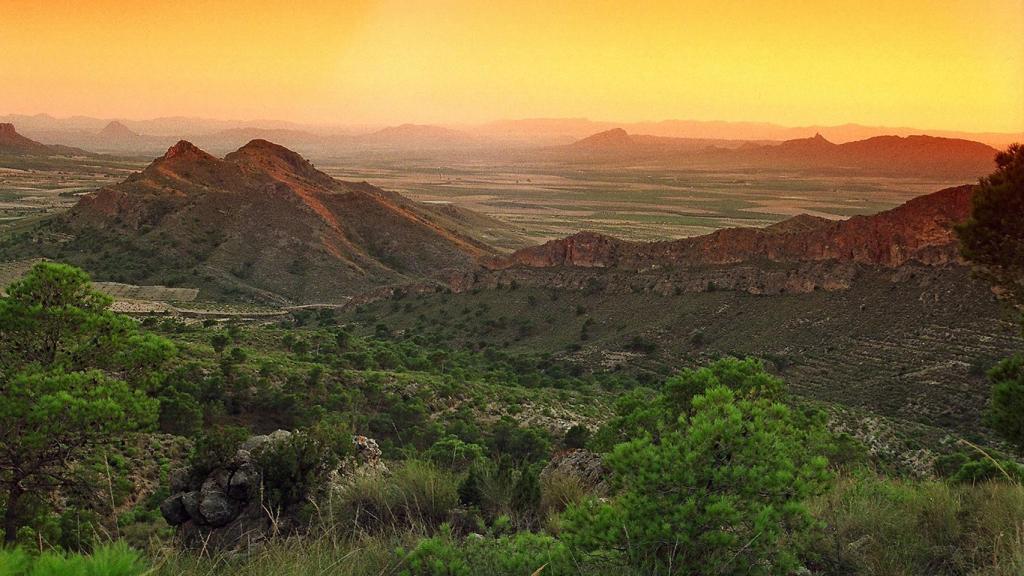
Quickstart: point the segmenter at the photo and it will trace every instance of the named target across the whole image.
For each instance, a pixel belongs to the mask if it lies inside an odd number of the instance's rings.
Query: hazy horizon
[[[474,124],[520,118],[585,118],[622,123],[658,122],[666,119],[764,123],[793,127],[853,124],[967,132],[1024,133],[1024,0],[956,2],[937,7],[926,1],[813,3],[794,0],[757,7],[738,2],[653,3],[627,10],[613,3],[504,2],[481,7],[457,0],[413,5],[390,1],[314,2],[299,12],[270,2],[136,5],[122,0],[103,0],[69,9],[57,3],[12,1],[0,6],[0,16],[7,24],[0,49],[8,58],[0,73],[0,112],[132,119],[176,117],[277,121],[314,125]]]

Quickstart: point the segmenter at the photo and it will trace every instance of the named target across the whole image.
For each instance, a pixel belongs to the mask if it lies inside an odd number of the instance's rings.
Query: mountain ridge
[[[969,217],[974,186],[966,185],[946,189],[913,199],[893,209],[867,216],[855,216],[845,220],[833,221],[802,214],[765,228],[726,228],[701,236],[657,242],[630,242],[591,232],[582,232],[537,246],[482,260],[482,264],[486,269],[575,267],[580,268],[614,268],[632,270],[659,267],[734,264],[762,260],[772,262],[811,262],[835,260],[893,268],[912,262],[930,265],[941,265],[960,261],[952,225]]]
[[[646,160],[668,165],[683,165],[792,170],[858,171],[880,174],[919,174],[975,177],[986,174],[994,168],[995,149],[985,144],[968,140],[919,135],[902,136],[886,135],[838,144],[829,141],[822,134],[775,143],[747,141],[709,140],[630,134],[620,127],[586,137],[571,144],[553,149],[573,160]]]
[[[221,159],[186,141],[180,141],[143,169],[121,182],[84,196],[69,212],[62,225],[82,237],[98,232],[135,247],[139,254],[152,252],[169,263],[143,274],[141,280],[159,276],[173,266],[188,269],[295,301],[338,302],[358,292],[385,285],[428,280],[451,270],[471,269],[479,257],[493,253],[494,249],[470,236],[449,213],[363,183],[338,181],[319,171],[299,154],[265,140],[254,140]]]

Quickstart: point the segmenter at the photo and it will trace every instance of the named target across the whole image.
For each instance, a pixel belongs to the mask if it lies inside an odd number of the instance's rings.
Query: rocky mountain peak
[[[326,188],[335,188],[338,184],[328,175],[319,171],[307,160],[299,154],[283,146],[261,139],[255,139],[225,157],[225,161],[265,172],[276,178],[297,176]]]
[[[135,137],[139,135],[130,129],[122,123],[116,120],[115,120],[108,123],[99,133],[101,136],[112,137]]]
[[[633,143],[633,139],[623,128],[616,128],[597,133],[578,141],[573,144],[573,146],[586,148],[591,147],[609,147],[626,146]]]
[[[162,158],[164,160],[196,158],[194,159],[215,158],[190,142],[182,140],[169,148]]]

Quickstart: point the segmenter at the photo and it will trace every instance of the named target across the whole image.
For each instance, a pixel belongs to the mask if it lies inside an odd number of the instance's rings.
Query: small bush
[[[352,449],[351,437],[344,426],[324,423],[302,431],[298,431],[282,441],[265,443],[255,454],[257,465],[262,474],[265,493],[269,504],[274,507],[288,508],[304,502],[327,484],[327,476]]]
[[[550,514],[562,512],[571,505],[580,504],[588,495],[588,491],[578,477],[568,474],[556,474],[546,475],[541,481],[541,499],[540,506],[543,513]]]
[[[468,539],[462,542],[455,542],[449,537],[428,538],[423,540],[411,551],[404,556],[404,567],[400,574],[407,576],[474,576],[480,574],[495,576],[526,576],[532,574],[543,574],[547,576],[574,575],[579,573],[565,545],[549,536],[523,532],[511,536],[489,539]]]
[[[664,435],[656,445],[648,436],[620,445],[605,459],[621,492],[609,503],[589,502],[566,511],[564,533],[568,541],[581,550],[598,553],[610,550],[622,550],[629,565],[647,573],[733,573],[742,565],[753,575],[783,575],[799,567],[797,541],[815,524],[803,501],[821,492],[828,483],[827,460],[807,445],[808,431],[800,428],[799,419],[784,405],[764,399],[739,401],[735,391],[720,385],[688,399],[693,413],[679,417],[680,428]]]
[[[235,454],[240,444],[248,438],[249,434],[246,429],[234,426],[224,426],[212,430],[201,435],[197,440],[194,448],[190,456],[190,463],[194,476],[203,477],[232,458]]]
[[[892,574],[925,576],[971,574],[1014,575],[1024,573],[1024,488],[1004,482],[957,486],[937,481],[917,482],[883,478],[866,473],[842,478],[833,491],[812,502],[812,511],[827,526],[813,547],[819,571],[824,574]]]
[[[479,444],[468,443],[453,435],[449,435],[434,443],[427,451],[425,455],[430,461],[439,466],[455,470],[466,470],[474,463],[484,458],[484,450]]]
[[[372,532],[386,529],[395,530],[403,528],[429,528],[436,527],[446,520],[459,501],[458,485],[451,473],[439,469],[430,463],[417,461],[406,461],[388,477],[356,475],[338,494],[334,502],[335,515],[343,525],[355,530]]]
[[[123,543],[116,543],[109,545],[97,547],[90,555],[70,554],[54,551],[47,551],[35,556],[30,556],[19,549],[7,550],[0,549],[0,576],[137,576],[143,574],[147,568],[140,554]]]
[[[585,447],[590,436],[590,432],[586,427],[579,424],[576,424],[567,430],[563,438],[563,447],[567,449],[580,449]]]

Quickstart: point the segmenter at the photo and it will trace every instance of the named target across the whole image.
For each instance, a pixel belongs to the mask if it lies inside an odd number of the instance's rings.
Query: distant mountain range
[[[505,120],[480,124],[450,125],[403,124],[396,126],[347,125],[319,125],[269,120],[237,121],[182,117],[170,117],[145,120],[104,119],[81,116],[62,118],[39,114],[0,116],[0,122],[13,123],[27,136],[40,141],[89,148],[86,144],[93,142],[108,146],[115,137],[125,138],[127,134],[111,134],[106,129],[113,121],[138,136],[154,139],[139,142],[150,147],[133,151],[140,152],[162,150],[180,139],[187,139],[210,149],[233,149],[254,138],[270,139],[305,151],[343,151],[358,146],[407,148],[424,147],[525,147],[569,144],[596,133],[619,128],[631,134],[716,141],[779,141],[807,138],[819,133],[831,142],[842,143],[886,135],[904,136],[921,135],[972,140],[1001,148],[1015,141],[1024,141],[1024,133],[963,132],[902,127],[878,127],[849,124],[834,126],[787,127],[768,123],[676,120],[649,122],[619,123],[576,118],[544,118]]]
[[[992,171],[997,150],[987,145],[967,140],[918,135],[905,137],[881,136],[840,144],[831,143],[819,133],[812,137],[776,142],[694,139],[629,134],[620,127],[586,137],[572,144],[548,149],[552,156],[568,161],[610,162],[647,160],[658,164],[727,167],[733,168],[832,171],[851,171],[883,175],[920,175],[967,178],[975,178]]]
[[[552,145],[568,144],[596,133],[620,128],[628,133],[677,138],[754,141],[779,141],[806,138],[819,134],[833,142],[842,143],[886,135],[905,136],[920,135],[971,140],[1002,148],[1013,142],[1024,141],[1024,132],[1007,133],[936,130],[908,127],[867,126],[856,124],[825,126],[788,127],[770,123],[713,121],[669,120],[650,122],[618,122],[596,121],[583,118],[538,118],[532,119],[505,120],[481,125],[463,127],[468,131],[492,138]]]
[[[61,145],[46,145],[26,137],[18,133],[13,124],[7,123],[0,123],[0,155],[23,156],[86,156],[91,154],[83,150]]]

